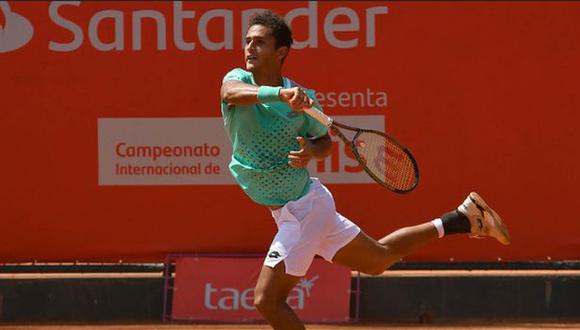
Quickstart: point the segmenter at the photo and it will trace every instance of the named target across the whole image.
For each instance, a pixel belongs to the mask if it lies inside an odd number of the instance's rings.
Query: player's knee
[[[386,268],[380,265],[378,266],[370,266],[363,270],[361,271],[364,273],[370,275],[376,276],[382,274],[386,269]]]
[[[279,299],[273,295],[266,292],[256,292],[254,299],[254,305],[259,312],[263,314],[268,314],[273,312],[280,308],[280,299]]]
[[[359,271],[361,271],[366,274],[377,276],[375,275],[380,275],[388,269],[394,262],[390,260],[381,259],[371,263],[367,264],[364,268]]]

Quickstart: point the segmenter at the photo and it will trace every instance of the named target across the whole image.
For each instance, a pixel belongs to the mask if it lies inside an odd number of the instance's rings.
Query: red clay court
[[[573,329],[580,329],[580,323],[524,323],[518,322],[511,324],[479,324],[475,325],[467,323],[461,323],[434,325],[414,324],[416,325],[400,324],[373,324],[327,325],[307,325],[307,329],[318,330],[352,330],[375,329],[412,330],[437,330],[450,329],[459,330],[463,329],[468,330],[527,330],[538,329],[542,330]],[[144,325],[55,325],[5,326],[0,329],[7,330],[30,330],[34,329],[45,330],[185,330],[189,329],[200,330],[227,330],[242,329],[246,330],[255,329],[271,329],[271,327],[264,325],[160,325]]]

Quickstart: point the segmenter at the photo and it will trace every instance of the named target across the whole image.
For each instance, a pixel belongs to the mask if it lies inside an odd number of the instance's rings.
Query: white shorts
[[[311,178],[311,185],[308,193],[300,199],[288,203],[281,208],[271,211],[278,228],[263,265],[274,268],[280,261],[284,260],[286,273],[295,276],[304,276],[310,266],[314,256],[318,255],[331,262],[338,250],[354,239],[360,231],[359,227],[336,211],[334,200],[330,191],[315,178]]]

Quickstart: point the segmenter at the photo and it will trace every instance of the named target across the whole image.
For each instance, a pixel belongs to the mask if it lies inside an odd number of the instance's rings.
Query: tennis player
[[[376,241],[363,232],[358,226],[337,212],[331,192],[316,178],[310,177],[306,167],[310,160],[324,158],[330,154],[331,142],[327,128],[305,114],[302,109],[313,106],[322,110],[315,98],[314,91],[306,89],[282,75],[282,68],[293,41],[290,28],[280,16],[270,11],[263,11],[251,16],[246,36],[245,57],[245,69],[235,68],[225,75],[221,89],[222,113],[226,131],[233,145],[233,153],[229,169],[243,190],[253,201],[270,209],[278,229],[267,254],[255,290],[255,306],[274,329],[304,329],[303,325],[286,302],[289,292],[306,273],[315,255],[364,273],[376,275],[381,274],[393,264],[435,238],[462,233],[480,237],[490,236],[507,245],[511,243],[508,231],[497,213],[476,193],[471,193],[458,208],[432,221],[400,229]]]

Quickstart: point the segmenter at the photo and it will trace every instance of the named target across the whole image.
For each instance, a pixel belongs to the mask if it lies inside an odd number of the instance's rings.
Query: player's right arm
[[[228,80],[223,82],[221,89],[221,96],[222,100],[229,104],[236,105],[251,105],[259,103],[258,96],[258,86],[250,84],[237,80]]]
[[[237,80],[229,80],[224,82],[223,83],[221,89],[221,98],[228,104],[245,106],[260,103],[258,99],[258,86],[250,84]],[[280,100],[287,103],[296,111],[302,111],[303,108],[313,106],[312,102],[304,92],[304,91],[297,87],[291,88],[282,88],[280,91]]]

